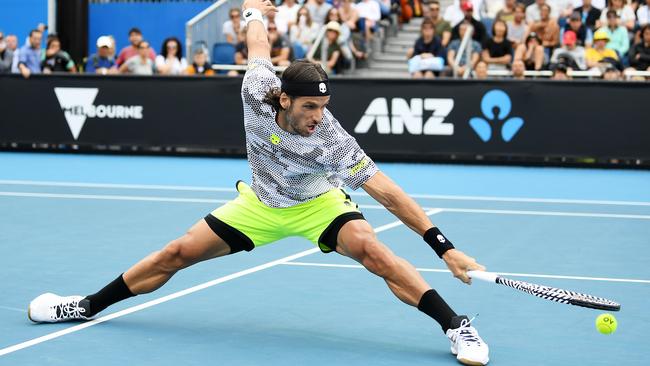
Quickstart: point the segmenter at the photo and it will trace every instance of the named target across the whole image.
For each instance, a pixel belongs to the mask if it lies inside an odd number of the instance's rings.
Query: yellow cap
[[[605,40],[609,41],[610,38],[606,31],[602,29],[601,29],[597,31],[596,31],[593,37],[593,40],[596,41],[601,40]]]

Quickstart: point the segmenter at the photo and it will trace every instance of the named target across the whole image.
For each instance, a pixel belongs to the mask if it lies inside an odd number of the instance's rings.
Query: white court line
[[[450,212],[473,213],[505,214],[514,215],[529,215],[552,216],[584,217],[612,218],[635,219],[650,220],[650,215],[621,214],[578,212],[541,211],[525,210],[504,210],[482,209],[451,208],[441,208],[445,211]]]
[[[25,309],[21,309],[12,307],[4,306],[0,305],[0,309],[8,310],[13,311],[25,313],[28,311]]]
[[[72,194],[47,193],[25,192],[0,192],[0,196],[13,197],[42,198],[69,199],[113,200],[124,201],[138,201],[161,202],[184,203],[225,203],[230,200],[216,199],[192,198],[149,196],[100,195]],[[444,211],[453,212],[501,214],[520,215],[558,216],[577,217],[612,218],[650,220],[650,215],[621,214],[578,212],[542,211],[522,210],[502,210],[482,209],[460,208],[439,208]],[[360,208],[367,209],[377,209],[384,210],[385,208],[380,205],[359,205]],[[422,207],[425,210],[432,210],[437,208]]]
[[[60,337],[120,317],[184,296],[234,279],[282,264],[320,251],[320,248],[313,248],[295,254],[225,276],[159,298],[99,318],[27,341],[15,345],[0,349],[0,356],[5,355],[26,348]],[[379,233],[401,225],[401,221],[398,220],[374,229],[375,233]],[[442,211],[438,208],[427,212],[427,215],[433,215]]]
[[[76,182],[41,181],[22,180],[0,180],[0,185],[50,186],[57,187],[102,188],[115,189],[165,190],[180,191],[228,192],[235,192],[236,188],[218,187],[192,186],[166,185],[126,184],[96,183]],[[414,193],[409,195],[414,198],[448,200],[479,201],[510,202],[535,203],[553,203],[576,204],[605,205],[644,206],[650,206],[650,202],[642,201],[597,200],[547,198],[504,197],[488,196],[448,195],[439,195]],[[368,197],[368,194],[363,192],[349,192],[353,196],[361,196]]]
[[[589,281],[623,282],[626,283],[639,283],[650,284],[650,280],[638,279],[613,278],[599,277],[574,276],[558,275],[534,274],[522,273],[497,272],[499,275],[517,277],[545,278],[556,279],[584,280]],[[335,268],[343,268],[364,269],[364,267],[360,265],[332,264],[323,263],[297,262],[292,261],[282,263],[283,265],[300,266],[330,267]],[[444,269],[416,268],[417,271],[422,272],[449,273],[451,271]]]

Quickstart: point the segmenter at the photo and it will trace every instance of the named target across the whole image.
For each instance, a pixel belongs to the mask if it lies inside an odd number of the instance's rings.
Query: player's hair
[[[294,82],[316,82],[329,80],[328,79],[327,73],[324,71],[319,63],[315,63],[304,59],[294,61],[282,74],[282,80],[289,83]],[[280,88],[271,88],[264,96],[263,102],[272,106],[272,107],[277,113],[283,109],[280,103],[280,97],[282,92]],[[289,96],[292,100],[298,96]]]

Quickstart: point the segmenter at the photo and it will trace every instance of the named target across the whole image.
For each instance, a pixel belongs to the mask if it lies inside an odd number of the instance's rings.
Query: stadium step
[[[386,62],[406,62],[407,60],[406,53],[404,52],[397,54],[385,52],[383,53],[377,54],[373,59],[375,60],[373,61]]]
[[[382,70],[366,69],[358,70],[358,72],[351,76],[357,77],[370,78],[379,78],[383,79],[390,78],[396,78],[400,79],[409,78],[410,74],[406,71],[392,71]]]
[[[414,43],[414,40],[397,38],[388,39],[386,46],[397,46],[412,47]]]
[[[369,69],[375,70],[396,71],[404,71],[408,70],[408,66],[406,60],[397,62],[385,61],[381,61],[378,60],[370,62]]]

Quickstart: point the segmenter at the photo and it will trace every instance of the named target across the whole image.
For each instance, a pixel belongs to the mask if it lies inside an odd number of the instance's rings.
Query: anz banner
[[[650,118],[643,107],[650,89],[646,83],[519,81],[397,80],[336,79],[331,81],[332,96],[329,108],[348,132],[355,137],[370,156],[379,159],[406,161],[449,161],[533,164],[616,164],[650,166]],[[43,149],[145,153],[244,155],[245,150],[239,78],[190,78],[66,76],[37,76],[27,80],[14,76],[0,76],[0,149]]]

